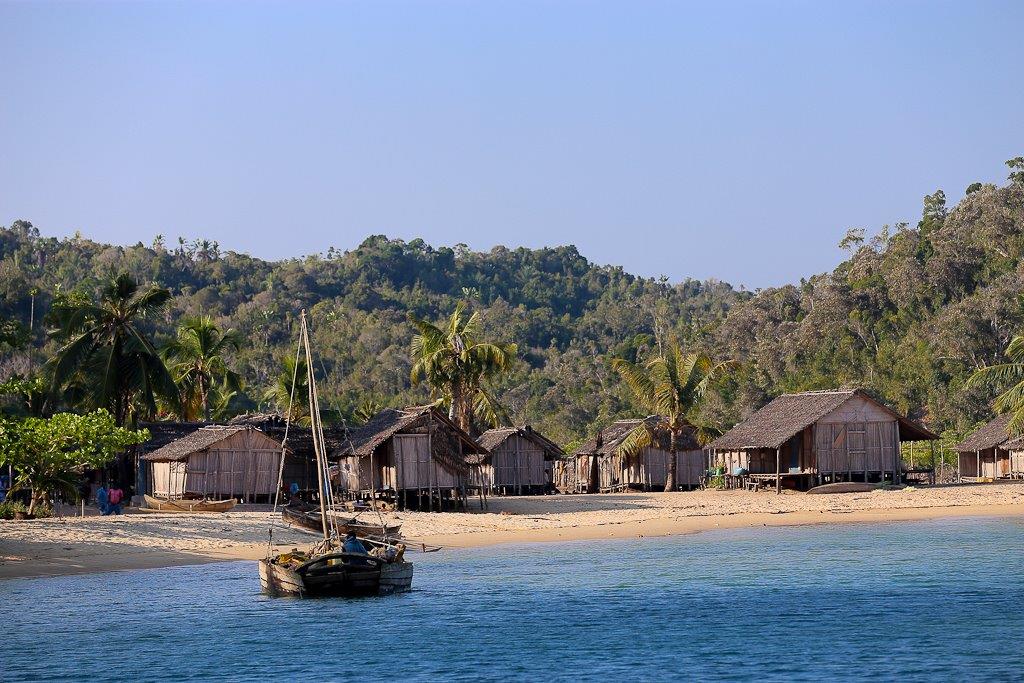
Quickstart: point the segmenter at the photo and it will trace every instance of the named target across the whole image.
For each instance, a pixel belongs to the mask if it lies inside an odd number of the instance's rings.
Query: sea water
[[[1024,523],[1018,519],[976,519],[733,530],[677,537],[506,546],[410,555],[417,565],[413,593],[385,598],[308,600],[266,597],[260,594],[255,562],[244,562],[1,582],[0,680],[162,681],[167,680],[532,680],[1002,680],[1024,680]]]

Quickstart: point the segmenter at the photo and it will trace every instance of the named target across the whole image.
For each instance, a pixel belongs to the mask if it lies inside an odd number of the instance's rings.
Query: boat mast
[[[314,373],[305,310],[301,311],[301,336],[306,358],[308,388],[312,436],[317,464],[318,491],[321,515],[321,523],[324,540],[329,542],[331,536],[328,522],[326,497],[328,493],[325,489],[325,479],[328,475],[319,412]]]

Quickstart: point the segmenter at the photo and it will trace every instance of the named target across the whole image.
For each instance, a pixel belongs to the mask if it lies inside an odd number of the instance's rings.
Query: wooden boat
[[[324,554],[285,553],[259,562],[259,574],[263,590],[273,596],[328,597],[382,596],[411,591],[413,571],[413,564],[398,558],[390,562],[379,557],[341,552],[332,552]]]
[[[293,502],[282,508],[282,516],[285,522],[297,527],[320,533],[323,527],[319,508],[311,505]],[[401,524],[394,524],[383,527],[358,521],[354,518],[338,518],[338,531],[344,535],[353,530],[359,537],[378,536],[396,537],[400,534]]]
[[[388,532],[398,533],[399,525],[386,528],[343,518],[337,514],[327,462],[327,449],[320,422],[313,360],[311,354],[306,318],[304,310],[300,318],[300,352],[304,347],[310,402],[311,428],[317,465],[318,508],[296,501],[282,509],[283,519],[300,528],[320,530],[324,539],[307,552],[269,553],[266,558],[259,561],[259,574],[262,589],[272,595],[288,595],[305,597],[333,596],[386,595],[412,590],[413,564],[404,561],[405,546],[394,542]],[[362,551],[370,546],[370,552],[346,552],[338,533],[384,533],[383,538],[366,539],[350,545],[351,549]],[[283,485],[279,475],[278,492]],[[288,416],[293,412],[289,401]]]
[[[167,499],[144,494],[145,507],[140,509],[152,511],[175,513],[221,513],[232,509],[237,503],[236,499],[214,500],[195,498]]]
[[[880,484],[861,482],[836,482],[815,487],[808,490],[807,494],[855,493],[869,492],[880,488]]]

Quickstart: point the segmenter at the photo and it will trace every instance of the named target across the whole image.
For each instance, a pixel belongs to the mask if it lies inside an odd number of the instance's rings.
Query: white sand
[[[548,541],[682,534],[717,528],[818,523],[909,520],[945,516],[1024,515],[1024,482],[823,495],[735,491],[549,496],[490,499],[488,512],[448,513],[401,512],[384,515],[390,521],[401,521],[405,537],[451,547],[513,542]],[[255,559],[266,555],[270,512],[233,512],[212,515],[128,514],[118,517],[75,517],[0,523],[0,578],[168,566],[229,559]],[[275,539],[283,548],[308,545],[316,536],[284,527],[279,521],[275,525]],[[361,518],[371,522],[377,515],[366,512]]]

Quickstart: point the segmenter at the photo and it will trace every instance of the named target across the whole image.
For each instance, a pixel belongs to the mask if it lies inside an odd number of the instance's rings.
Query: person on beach
[[[100,511],[101,515],[105,515],[109,514],[109,501],[108,492],[104,485],[100,484],[100,485],[96,492],[96,504]]]
[[[122,514],[122,502],[124,493],[116,484],[110,488],[108,492],[109,505],[107,514],[113,514],[118,515]]]
[[[7,491],[9,487],[7,477],[6,475],[0,475],[0,502],[6,501]]]

